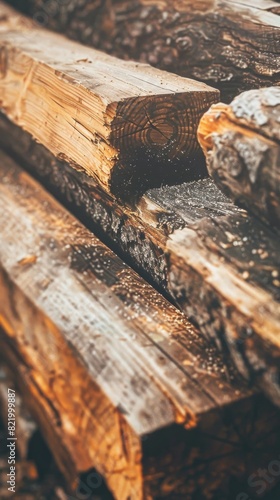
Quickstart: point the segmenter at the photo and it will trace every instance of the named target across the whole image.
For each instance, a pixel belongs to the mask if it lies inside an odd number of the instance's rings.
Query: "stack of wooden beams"
[[[0,330],[2,351],[14,374],[15,383],[39,425],[72,494],[80,476],[95,468],[116,500],[185,499],[235,499],[253,492],[247,480],[278,457],[280,438],[280,318],[279,149],[280,93],[279,86],[245,92],[228,104],[220,104],[220,91],[226,101],[244,89],[279,83],[279,4],[273,1],[223,1],[175,2],[150,0],[99,2],[65,2],[52,10],[36,0],[16,4],[34,17],[29,19],[0,1],[0,240]],[[119,56],[121,60],[38,26],[43,11],[47,26]],[[140,61],[177,72],[168,73]]]

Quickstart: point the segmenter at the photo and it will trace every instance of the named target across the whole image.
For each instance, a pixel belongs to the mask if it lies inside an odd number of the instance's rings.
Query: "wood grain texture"
[[[202,334],[214,341],[222,352],[230,354],[240,373],[253,383],[258,384],[275,403],[280,404],[279,349],[280,311],[280,285],[279,236],[242,210],[225,197],[210,179],[174,186],[170,186],[149,190],[140,200],[134,211],[128,210],[124,205],[118,204],[85,174],[77,172],[68,165],[54,158],[46,149],[32,141],[31,137],[2,117],[0,121],[0,142],[20,159],[81,217],[105,239],[115,246],[138,269],[168,293],[199,327]]]
[[[276,86],[257,90],[248,91],[235,98],[230,105],[217,104],[211,107],[201,120],[198,133],[199,140],[207,159],[208,169],[215,182],[221,190],[238,204],[246,208],[267,223],[279,228],[280,223],[280,87]]]
[[[279,15],[280,11],[279,2],[268,0],[198,0],[196,2],[163,0],[126,0],[96,1],[76,0],[52,3],[39,0],[11,0],[13,4],[29,13],[36,22],[64,33],[71,37],[124,59],[135,59],[178,74],[203,81],[221,90],[223,101],[228,102],[242,91],[280,83],[279,59],[280,53],[279,33],[280,27]]]
[[[166,182],[198,178],[207,174],[202,160],[200,170],[194,168],[194,156],[201,154],[196,135],[199,119],[209,106],[218,100],[218,92],[204,84],[163,72],[147,65],[125,62],[70,41],[59,35],[43,30],[23,26],[25,19],[19,19],[19,29],[16,23],[18,15],[11,9],[10,15],[3,16],[0,22],[0,100],[2,108],[9,118],[29,132],[40,142],[50,149],[57,157],[64,158],[77,169],[95,177],[104,189],[123,199],[132,201],[147,188]]]
[[[266,461],[278,444],[279,416],[270,404],[244,387],[219,357],[214,348],[209,346],[184,316],[131,270],[9,158],[1,152],[0,173],[0,304],[1,348],[14,371],[21,390],[41,427],[60,468],[73,486],[77,475],[95,466],[117,499],[172,498],[177,494],[187,499],[195,497],[209,499],[217,492],[226,495],[232,483],[240,487],[239,481],[258,465]],[[241,427],[251,444],[244,454],[244,441],[239,434]],[[270,418],[270,433],[267,437],[266,418]]]

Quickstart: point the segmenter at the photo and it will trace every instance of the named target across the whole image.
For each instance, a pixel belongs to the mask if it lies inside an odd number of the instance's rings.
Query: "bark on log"
[[[135,266],[167,292],[197,325],[205,336],[214,340],[222,352],[229,352],[240,373],[252,382],[260,385],[266,393],[279,405],[280,401],[280,378],[279,374],[280,342],[279,338],[280,322],[280,275],[279,236],[237,207],[219,191],[211,179],[207,179],[197,182],[149,190],[141,199],[134,212],[118,204],[84,173],[77,172],[64,162],[56,160],[44,147],[34,142],[31,137],[2,116],[0,123],[0,143],[12,152],[65,202],[106,240],[111,242]]]
[[[134,500],[175,497],[209,499],[217,493],[225,497],[234,486],[240,492],[240,481],[262,464],[268,463],[279,448],[279,413],[267,402],[233,380],[228,381],[224,364],[182,314],[140,278],[48,194],[10,159],[1,152],[0,171],[0,294],[1,349],[17,375],[18,383],[38,421],[62,471],[72,484],[79,473],[95,467],[105,478],[116,499],[130,498]],[[250,444],[244,449],[244,435]],[[267,418],[271,424],[267,433]]]
[[[37,0],[18,1],[12,0],[13,4],[31,15],[36,22],[64,33],[71,37],[122,58],[147,62],[157,67],[209,83],[222,91],[222,100],[229,102],[242,91],[280,83],[279,59],[280,55],[280,39],[279,2],[269,0],[198,0],[194,2],[166,0],[103,0],[99,1],[73,0],[69,2],[44,2]]]
[[[17,30],[16,13],[11,9],[10,14],[0,20],[0,100],[2,108],[9,118],[29,132],[57,156],[65,159],[76,168],[96,177],[104,189],[123,199],[132,201],[147,188],[166,182],[198,178],[206,174],[204,161],[193,170],[193,158],[201,153],[196,136],[199,119],[219,97],[218,91],[204,84],[163,72],[147,65],[121,61],[97,51],[72,42],[61,36],[48,31],[22,27],[26,20],[19,18],[19,26]]]
[[[230,105],[218,104],[211,107],[201,120],[198,133],[199,140],[207,159],[208,169],[215,182],[221,190],[238,204],[255,214],[265,222],[280,228],[280,87],[272,87],[264,89],[248,91],[235,98]]]

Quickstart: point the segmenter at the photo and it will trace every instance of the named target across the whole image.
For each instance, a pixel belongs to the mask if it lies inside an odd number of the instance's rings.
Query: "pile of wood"
[[[186,499],[234,499],[242,492],[251,493],[248,477],[278,458],[280,436],[280,388],[280,183],[280,87],[268,85],[279,83],[279,6],[276,2],[224,1],[177,2],[161,1],[66,2],[49,12],[46,4],[31,0],[23,4],[31,19],[0,2],[0,235],[0,347],[13,373],[15,384],[39,426],[72,494],[80,478],[94,467],[116,500]],[[43,11],[46,25],[119,56],[121,60],[38,26]],[[220,104],[220,91],[226,101],[246,88],[267,87],[244,92],[228,104]],[[142,61],[177,72],[169,73],[140,62]]]

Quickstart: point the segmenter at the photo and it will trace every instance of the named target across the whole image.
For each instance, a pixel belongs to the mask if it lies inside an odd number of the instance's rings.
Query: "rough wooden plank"
[[[204,81],[220,89],[224,102],[230,102],[232,98],[242,91],[280,83],[279,59],[280,53],[280,38],[279,3],[271,0],[201,0],[194,1],[150,0],[115,0],[99,2],[91,2],[76,0],[55,4],[38,0],[17,1],[13,0],[12,3],[32,15],[36,22],[65,33],[71,37],[122,58],[139,60],[181,75]]]
[[[263,89],[248,91],[235,98],[230,105],[218,104],[212,107],[204,116],[200,123],[199,130],[199,139],[205,153],[207,160],[209,172],[220,189],[238,204],[246,208],[267,223],[279,228],[280,222],[280,87],[271,87]]]
[[[248,438],[252,444],[264,440],[253,466],[268,459],[265,447],[271,455],[270,445],[276,445],[280,417],[271,406],[231,378],[224,363],[180,313],[124,264],[10,159],[1,152],[0,183],[0,295],[1,349],[13,367],[22,391],[40,424],[61,469],[72,484],[77,475],[95,466],[104,477],[117,499],[172,498],[177,494],[189,498],[193,495],[208,499],[216,491],[228,491],[231,481],[236,482],[249,474],[244,444],[237,431],[249,415]],[[271,418],[271,434],[267,437],[266,418]],[[262,412],[255,421],[255,411]]]
[[[209,106],[218,100],[218,91],[204,84],[163,72],[150,66],[119,60],[95,50],[70,41],[59,35],[41,29],[23,28],[24,20],[19,19],[19,29],[16,23],[17,16],[12,9],[10,14],[0,19],[0,78],[1,107],[9,118],[29,132],[58,157],[67,159],[75,168],[95,177],[104,189],[123,199],[132,201],[148,187],[159,185],[163,182],[199,178],[207,173],[203,161],[194,168],[193,158],[201,153],[196,136],[199,119]]]
[[[0,121],[0,142],[25,162],[28,167],[46,183],[81,216],[109,241],[113,242],[129,258],[130,262],[166,291],[199,327],[201,332],[208,338],[214,339],[220,350],[230,354],[240,372],[253,383],[257,383],[279,405],[280,399],[279,355],[280,305],[279,281],[280,271],[279,252],[280,238],[258,221],[250,217],[222,194],[210,178],[197,182],[149,190],[140,200],[135,211],[131,211],[116,202],[105,193],[88,176],[77,172],[68,165],[55,159],[46,149],[32,141],[31,137],[2,117]]]

